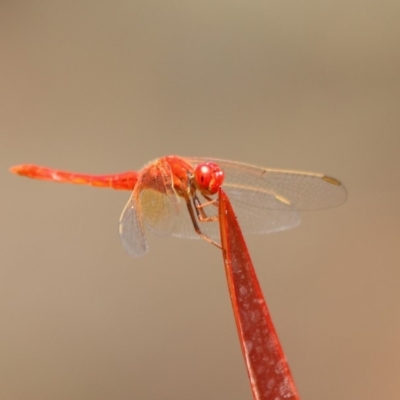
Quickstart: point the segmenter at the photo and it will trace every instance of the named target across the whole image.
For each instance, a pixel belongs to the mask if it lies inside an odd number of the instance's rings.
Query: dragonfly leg
[[[218,220],[218,216],[207,216],[204,210],[204,207],[208,205],[213,205],[217,206],[217,199],[211,199],[207,197],[206,197],[209,201],[205,203],[201,203],[197,196],[195,195],[194,194],[193,200],[197,216],[200,222],[210,222]]]
[[[197,206],[195,206],[196,212],[196,215],[195,213],[193,209],[193,207],[189,197],[185,195],[185,199],[187,206],[193,225],[196,232],[201,238],[214,245],[220,249],[222,248],[220,244],[216,242],[202,232],[199,226],[196,217],[197,216],[201,222],[202,220],[198,214],[202,212],[197,209]],[[203,212],[204,214],[204,210],[201,209]],[[218,218],[217,216],[216,219]],[[210,221],[212,220],[207,220]]]
[[[196,195],[195,198],[196,199],[198,204],[195,206],[198,208],[203,208],[210,205],[215,205],[213,206],[218,207],[218,199],[212,199],[207,196],[204,196],[208,201],[204,203],[201,203],[199,199],[198,199]]]

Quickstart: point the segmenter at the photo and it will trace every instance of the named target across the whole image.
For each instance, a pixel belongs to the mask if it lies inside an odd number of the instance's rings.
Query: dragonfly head
[[[224,179],[224,173],[218,165],[212,162],[206,162],[196,165],[194,172],[194,183],[196,187],[202,194],[211,195],[216,194],[219,188],[222,184]]]

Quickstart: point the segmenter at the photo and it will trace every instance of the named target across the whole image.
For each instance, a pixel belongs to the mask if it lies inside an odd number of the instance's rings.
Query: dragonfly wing
[[[136,189],[139,194],[139,200],[144,223],[147,228],[157,235],[163,236],[171,234],[175,221],[176,216],[179,212],[182,205],[182,201],[173,188],[173,174],[169,164],[161,159],[150,165],[142,174],[139,184]]]
[[[243,230],[248,233],[266,233],[290,228],[298,225],[300,221],[297,211],[303,211],[320,209],[332,207],[342,204],[347,196],[345,187],[337,180],[322,174],[296,171],[262,168],[240,163],[225,160],[201,158],[187,158],[193,165],[204,162],[209,161],[217,163],[225,173],[225,177],[223,187],[230,199]]]
[[[145,227],[158,236],[166,236],[168,235],[183,238],[196,239],[200,237],[195,231],[192,220],[189,213],[186,202],[183,198],[174,194],[167,195],[156,191],[146,189],[141,192],[140,197],[141,207]],[[197,220],[200,228],[203,233],[214,240],[219,241],[220,235],[218,221],[202,222]],[[206,216],[217,215],[217,207],[213,205],[205,207]]]
[[[151,189],[143,189],[140,193],[140,202],[145,226],[155,234],[161,236],[169,235],[173,229],[176,217],[182,205],[180,200],[174,192],[167,194]]]
[[[238,197],[231,191],[229,187],[224,187],[225,192],[231,200],[231,204],[234,209],[241,227],[244,232],[254,234],[264,234],[293,228],[299,225],[301,220],[300,214],[290,206],[287,206],[284,210],[280,207],[274,208],[272,207],[275,201],[272,198],[265,200],[266,194],[260,195],[253,194],[252,198],[253,204],[243,202],[240,196]],[[265,202],[269,202],[271,206],[270,208],[265,208],[257,206],[259,200]],[[261,198],[257,199],[257,197],[263,197]]]
[[[140,204],[137,200],[137,193],[135,190],[131,196],[122,213],[120,219],[119,228],[119,232],[122,243],[126,251],[130,256],[137,257],[142,255],[148,251],[148,246],[145,238],[145,234],[140,209]]]
[[[200,238],[199,234],[195,230],[191,217],[184,199],[181,199],[182,205],[175,217],[174,224],[170,234],[176,237],[195,239]],[[216,217],[217,219],[212,221],[205,221],[203,222],[198,219],[197,220],[198,225],[202,233],[217,242],[220,242],[220,230],[218,222],[218,205],[217,203],[204,206],[203,209],[207,217]],[[209,201],[203,198],[199,193],[198,195],[199,199],[203,205]],[[191,206],[194,211],[194,206],[191,202]]]
[[[257,207],[250,207],[244,203],[232,200],[232,203],[237,215],[242,230],[247,233],[268,233],[296,227],[300,222],[300,214],[288,208],[286,211],[261,208]],[[175,216],[170,234],[177,237],[194,239],[200,237],[195,230],[187,208],[182,206]],[[206,221],[202,222],[197,220],[200,230],[207,236],[217,242],[220,242],[220,230],[218,222],[218,204],[216,203],[202,207],[207,217],[215,216],[217,219],[213,221]],[[204,204],[209,201],[203,198],[199,195],[200,201]]]

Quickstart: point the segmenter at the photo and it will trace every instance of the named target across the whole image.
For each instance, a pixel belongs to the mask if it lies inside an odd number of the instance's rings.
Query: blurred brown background
[[[251,395],[234,323],[220,253],[205,242],[149,236],[151,252],[141,259],[129,259],[118,239],[118,218],[130,193],[32,181],[8,174],[7,167],[25,162],[91,173],[111,173],[140,168],[144,163],[165,154],[212,156],[279,168],[321,171],[343,180],[350,194],[343,207],[305,214],[300,228],[267,236],[249,236],[247,242],[302,399],[313,400],[400,399],[400,129],[400,4],[397,0],[376,2],[367,0],[305,2],[271,1],[74,1],[0,2],[0,22],[1,247],[0,258],[0,398],[10,400],[40,399],[251,400]]]

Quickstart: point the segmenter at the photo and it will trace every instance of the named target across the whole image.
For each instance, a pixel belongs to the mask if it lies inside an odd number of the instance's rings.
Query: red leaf
[[[219,193],[219,216],[223,254],[226,273],[231,300],[242,349],[245,360],[253,394],[254,400],[299,400],[299,396],[297,391],[269,312],[262,293],[250,256],[234,211],[226,194],[220,188]]]

